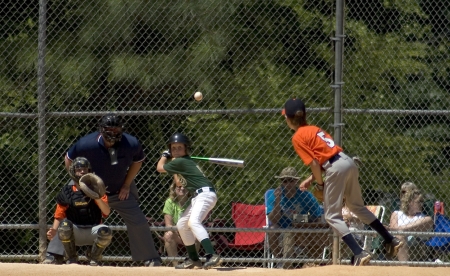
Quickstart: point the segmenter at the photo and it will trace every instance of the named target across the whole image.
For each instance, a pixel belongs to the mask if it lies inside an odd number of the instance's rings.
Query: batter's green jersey
[[[196,190],[205,187],[213,187],[213,185],[206,177],[198,166],[188,155],[187,155],[182,157],[175,159],[164,165],[164,170],[166,170],[170,175],[177,174],[181,175],[186,181],[186,189],[193,194],[194,194]]]

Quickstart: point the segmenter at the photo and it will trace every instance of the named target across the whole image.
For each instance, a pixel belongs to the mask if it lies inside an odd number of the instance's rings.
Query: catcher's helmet
[[[111,143],[119,142],[121,140],[123,132],[123,125],[122,118],[119,116],[112,114],[108,114],[104,116],[103,116],[100,122],[100,131],[105,140]]]
[[[76,169],[83,168],[88,168],[88,172],[92,172],[92,168],[90,163],[87,158],[83,157],[76,157],[72,162],[72,163],[69,168],[69,174],[72,179],[76,182],[78,182],[81,177],[76,175]]]

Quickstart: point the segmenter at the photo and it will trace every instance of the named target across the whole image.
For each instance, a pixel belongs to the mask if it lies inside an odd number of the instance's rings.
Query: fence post
[[[342,75],[343,75],[343,60],[344,38],[344,0],[336,0],[336,25],[335,36],[333,39],[335,47],[335,66],[334,83],[332,86],[334,90],[335,101],[334,106],[334,132],[333,136],[336,143],[337,144],[342,146],[342,87],[344,83]],[[333,264],[336,265],[338,260],[339,250],[339,238],[336,232],[333,236]]]
[[[47,212],[46,205],[47,205],[46,194],[46,156],[47,156],[46,152],[47,148],[46,143],[46,97],[45,76],[46,72],[45,65],[46,40],[47,0],[39,0],[39,16],[38,39],[38,52],[37,75],[38,116],[38,172],[39,194],[39,257],[42,261],[47,245],[47,240],[46,236],[47,226],[47,220],[46,216]]]

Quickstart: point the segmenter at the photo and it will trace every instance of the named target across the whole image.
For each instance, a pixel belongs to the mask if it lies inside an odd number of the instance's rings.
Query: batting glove
[[[162,156],[168,158],[166,159],[170,159],[172,157],[169,150],[165,150],[162,154]]]

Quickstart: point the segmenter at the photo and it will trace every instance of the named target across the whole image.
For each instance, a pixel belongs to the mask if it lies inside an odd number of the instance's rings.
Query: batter
[[[177,228],[183,243],[186,247],[189,257],[185,259],[184,263],[175,266],[176,269],[191,269],[203,267],[204,269],[208,269],[217,265],[220,263],[220,256],[215,252],[208,234],[202,223],[206,216],[215,206],[217,201],[217,197],[213,185],[206,177],[198,166],[189,156],[190,142],[189,138],[185,135],[181,133],[176,133],[170,137],[168,144],[169,150],[164,151],[157,165],[157,171],[161,173],[177,174],[184,184],[187,189],[193,196],[177,223]],[[195,246],[196,239],[200,242],[206,253],[206,262],[202,265]],[[172,159],[169,163],[169,159]]]

